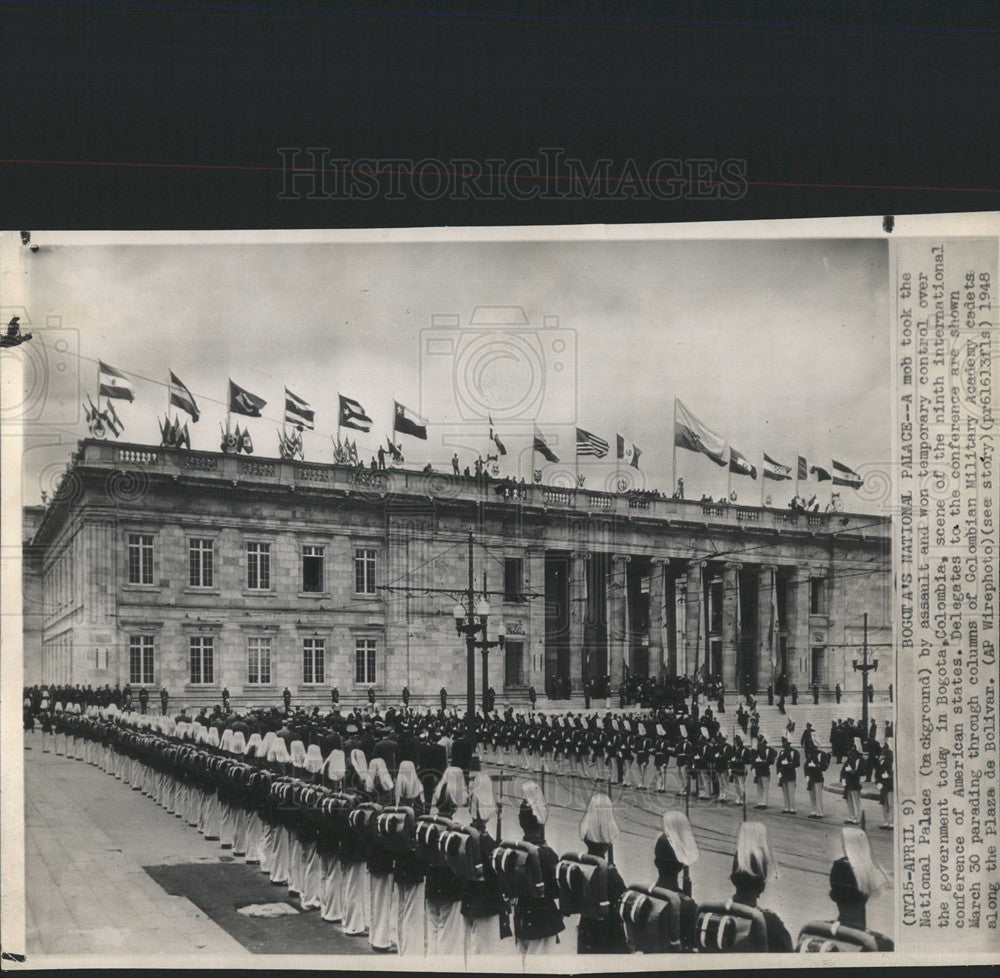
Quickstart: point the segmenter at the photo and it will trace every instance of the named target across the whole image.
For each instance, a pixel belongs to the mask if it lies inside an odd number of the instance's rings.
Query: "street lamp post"
[[[868,615],[866,611],[863,616],[863,634],[862,661],[860,665],[857,659],[853,659],[853,669],[862,673],[862,713],[863,741],[868,739],[868,687],[869,683],[868,676],[870,671],[877,671],[878,665],[878,660],[868,661]]]
[[[491,648],[504,646],[505,633],[502,622],[498,628],[498,639],[490,642],[486,637],[488,620],[491,610],[485,595],[476,600],[473,576],[473,536],[471,531],[468,538],[468,574],[467,605],[455,604],[453,611],[457,633],[466,635],[467,663],[466,691],[467,697],[466,732],[470,744],[475,747],[475,654],[477,649],[483,652],[484,686],[484,703],[488,686],[488,653]],[[482,639],[475,638],[481,631]]]

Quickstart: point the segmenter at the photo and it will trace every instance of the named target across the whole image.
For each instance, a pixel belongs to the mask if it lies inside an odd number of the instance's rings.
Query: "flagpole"
[[[676,430],[677,398],[675,394],[674,403],[674,420],[672,438],[673,443],[672,456],[672,477],[674,485],[672,491],[676,492],[678,488],[676,469],[677,455]]]
[[[762,451],[761,464],[761,490],[760,507],[764,509],[765,490],[766,478],[764,474],[766,462],[763,457],[763,453]]]

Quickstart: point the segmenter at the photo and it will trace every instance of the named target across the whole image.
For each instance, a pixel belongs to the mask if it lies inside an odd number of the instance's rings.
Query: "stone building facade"
[[[81,442],[58,491],[41,516],[31,545],[39,563],[44,612],[38,676],[49,682],[167,687],[174,703],[217,703],[225,686],[234,702],[277,703],[287,685],[296,703],[328,703],[334,685],[345,703],[363,699],[374,685],[379,700],[397,700],[405,684],[416,702],[435,702],[443,685],[456,705],[464,704],[467,652],[452,615],[456,602],[467,603],[469,534],[473,537],[473,582],[489,599],[488,638],[503,621],[507,642],[488,656],[488,682],[502,698],[521,701],[532,684],[541,698],[556,678],[567,677],[578,697],[586,677],[608,674],[614,687],[627,675],[713,675],[731,690],[761,691],[784,676],[787,685],[860,688],[851,660],[859,658],[866,612],[869,643],[882,662],[873,680],[880,690],[891,681],[890,523],[886,518],[836,513],[814,514],[470,479],[435,473],[357,470],[349,467],[85,440]],[[482,659],[477,656],[476,690],[482,689]]]

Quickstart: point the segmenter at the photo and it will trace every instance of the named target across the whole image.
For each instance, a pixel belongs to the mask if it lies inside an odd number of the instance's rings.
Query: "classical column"
[[[570,679],[574,693],[578,694],[582,693],[584,678],[584,625],[587,607],[586,583],[588,554],[582,551],[575,551],[570,554],[569,581],[569,657]]]
[[[664,669],[665,651],[668,647],[669,638],[667,627],[668,619],[665,602],[665,559],[655,557],[651,559],[649,592],[650,596],[649,659],[649,676],[658,677]]]
[[[769,684],[776,682],[777,670],[773,663],[777,663],[777,633],[772,634],[772,602],[776,603],[774,596],[775,578],[777,568],[773,565],[761,565],[758,590],[759,653],[757,659],[758,668],[757,681],[758,693],[763,694]]]
[[[810,568],[806,565],[791,569],[787,587],[789,620],[787,625],[788,639],[787,672],[788,690],[793,683],[797,685],[800,696],[804,696],[808,685],[809,667],[807,660],[809,653]]]
[[[630,560],[628,555],[612,554],[608,572],[609,576],[607,585],[609,610],[608,619],[608,643],[609,663],[608,670],[613,688],[622,681],[624,673],[623,662],[627,662],[629,632],[628,625],[628,586],[627,565]]]
[[[737,690],[737,666],[740,656],[740,639],[739,574],[743,564],[737,562],[726,562],[723,573],[723,623],[722,679],[726,690],[732,692]]]
[[[544,697],[545,669],[546,604],[545,589],[545,552],[541,549],[531,549],[527,551],[525,590],[531,593],[542,594],[543,598],[528,600],[528,639],[525,645],[524,679],[525,685],[534,685],[539,701]]]
[[[706,624],[704,617],[704,590],[703,585],[705,566],[704,560],[691,563],[687,571],[686,602],[686,619],[685,634],[687,655],[683,666],[685,675],[689,678],[695,678],[695,671],[703,669],[707,644],[705,632]]]

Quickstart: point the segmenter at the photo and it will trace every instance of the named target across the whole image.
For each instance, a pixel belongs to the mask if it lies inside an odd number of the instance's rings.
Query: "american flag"
[[[584,429],[576,428],[576,444],[578,456],[592,456],[598,458],[603,458],[608,454],[610,446],[607,441]]]

